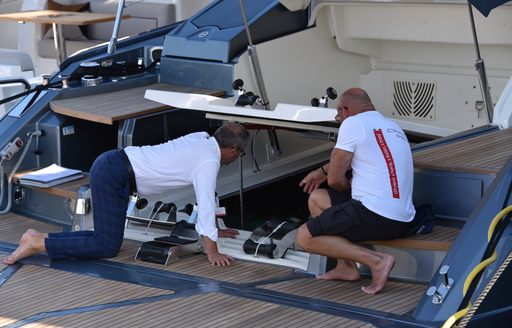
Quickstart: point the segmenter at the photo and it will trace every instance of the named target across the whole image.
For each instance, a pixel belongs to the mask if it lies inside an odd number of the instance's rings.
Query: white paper
[[[20,177],[20,181],[22,180],[29,181],[27,180],[43,183],[47,183],[56,180],[58,180],[76,175],[81,176],[82,171],[78,170],[65,168],[60,166],[56,164],[53,164],[47,167],[30,173],[25,174]]]

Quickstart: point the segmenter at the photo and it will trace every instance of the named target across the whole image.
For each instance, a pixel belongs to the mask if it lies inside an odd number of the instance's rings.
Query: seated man
[[[23,234],[18,248],[11,254],[3,259],[3,263],[8,265],[39,252],[46,252],[51,259],[90,258],[106,258],[116,256],[122,246],[127,209],[130,194],[136,191],[142,195],[156,194],[187,185],[193,185],[199,209],[196,227],[197,232],[202,236],[208,259],[212,266],[228,266],[233,258],[218,252],[216,241],[218,237],[233,237],[239,233],[235,229],[217,230],[215,213],[216,207],[215,194],[217,174],[221,165],[227,165],[244,154],[243,150],[249,138],[249,132],[241,125],[230,123],[219,128],[211,138],[206,132],[195,132],[159,145],[138,147],[133,146],[120,150],[111,150],[99,156],[94,163],[90,171],[91,192],[93,203],[93,211],[94,231],[79,231],[44,234],[31,229]]]
[[[340,98],[337,107],[337,120],[342,120],[336,145],[331,153],[330,162],[309,173],[299,184],[306,192],[310,193],[308,204],[313,219],[300,226],[297,237],[298,243],[306,251],[338,259],[336,268],[321,275],[317,275],[318,279],[336,279],[352,281],[361,278],[355,262],[368,266],[372,275],[371,285],[362,287],[363,292],[371,294],[377,293],[383,288],[395,261],[392,255],[370,250],[353,243],[372,240],[391,240],[399,237],[408,229],[408,223],[414,218],[415,212],[412,200],[413,178],[413,168],[412,155],[407,138],[399,126],[376,111],[367,93],[363,89],[353,88],[344,92]],[[326,181],[332,189],[319,189],[320,184]],[[352,181],[345,175],[352,168]]]

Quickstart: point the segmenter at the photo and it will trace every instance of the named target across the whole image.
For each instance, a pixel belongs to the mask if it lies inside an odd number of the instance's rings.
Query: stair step
[[[363,243],[366,244],[379,245],[384,246],[402,248],[427,250],[446,251],[450,249],[452,243],[459,233],[460,229],[446,226],[435,225],[431,233],[415,235],[409,237],[386,241],[370,241]]]
[[[77,199],[78,190],[83,186],[89,184],[89,176],[85,174],[82,178],[61,184],[56,186],[45,188],[30,186],[23,185],[23,187],[28,188],[34,189],[54,195],[70,199]],[[20,172],[13,176],[13,182],[19,185],[19,180],[20,176],[26,173],[30,173],[32,171],[24,171]]]

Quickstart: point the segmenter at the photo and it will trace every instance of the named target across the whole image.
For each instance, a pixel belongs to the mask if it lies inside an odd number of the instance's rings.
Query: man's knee
[[[308,206],[312,217],[316,217],[322,213],[326,209],[332,206],[330,198],[328,193],[326,189],[315,189],[310,195],[308,199]]]
[[[120,250],[120,248],[103,248],[101,252],[101,258],[111,258],[117,256]]]
[[[310,247],[312,239],[313,238],[306,224],[304,224],[299,227],[296,238],[298,244],[303,250],[308,251],[310,250]]]
[[[98,248],[98,253],[99,257],[104,258],[109,258],[117,256],[120,250],[121,246],[121,244],[114,244],[110,243],[106,242],[108,243],[101,243]]]

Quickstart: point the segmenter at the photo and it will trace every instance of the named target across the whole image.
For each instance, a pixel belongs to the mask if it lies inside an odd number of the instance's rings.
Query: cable
[[[466,294],[474,278],[487,266],[495,261],[497,257],[497,253],[494,248],[492,255],[488,257],[484,260],[474,267],[468,275],[464,283],[463,290],[463,296],[466,297]],[[501,211],[494,217],[489,226],[488,233],[488,239],[489,245],[491,241],[492,241],[495,229],[498,223],[508,214],[512,211],[512,204]],[[447,328],[451,327],[460,319],[467,314],[472,305],[469,300],[466,307],[460,310],[448,318],[444,324],[443,324],[442,328]],[[498,238],[493,238],[496,243]],[[500,234],[500,230],[498,230],[497,234]]]
[[[27,133],[29,138],[22,153],[18,159],[12,170],[8,177],[8,183],[11,183],[13,177],[17,170],[18,169],[27,153],[31,143],[34,135],[40,136],[42,134],[40,130],[36,131]]]
[[[258,242],[258,244],[255,251],[254,256],[257,257],[258,257],[258,252],[260,245],[262,245],[266,240],[270,238],[270,236],[280,229],[286,222],[287,221],[284,221],[280,223],[270,234],[265,237],[262,241]]]
[[[512,252],[510,252],[506,258],[500,266],[494,275],[484,289],[474,304],[468,312],[460,322],[458,326],[460,328],[465,327],[481,304],[498,279],[508,266],[512,260]]]
[[[29,132],[28,135],[29,138],[26,144],[24,149],[21,154],[13,168],[8,176],[7,186],[8,194],[7,204],[5,208],[0,210],[0,214],[5,214],[9,212],[12,204],[12,189],[11,185],[12,183],[12,179],[17,170],[21,164],[30,146],[32,139],[33,135],[41,136],[42,132],[38,130],[33,132]],[[4,186],[3,167],[2,165],[4,160],[3,157],[0,161],[0,176],[1,174],[0,183],[0,190],[1,188],[0,197],[0,204],[3,199]]]
[[[253,136],[253,137],[251,140],[251,156],[253,160],[254,165],[255,167],[254,172],[260,172],[260,169],[256,158],[254,154],[255,140],[257,134],[261,131],[258,129]]]
[[[39,90],[35,91],[31,98],[23,110],[24,111],[31,107],[33,104],[37,99],[41,93],[42,90]]]
[[[51,83],[47,85],[38,85],[34,87],[34,88],[9,97],[4,99],[0,100],[0,105],[11,101],[29,94],[36,91],[40,91],[50,88],[48,87],[53,87],[59,84],[61,84],[61,82],[54,82],[56,83]]]
[[[150,214],[149,222],[143,234],[146,235],[147,235],[149,228],[153,221],[155,217],[163,206],[166,204],[162,202],[155,211],[154,209],[151,215]]]

